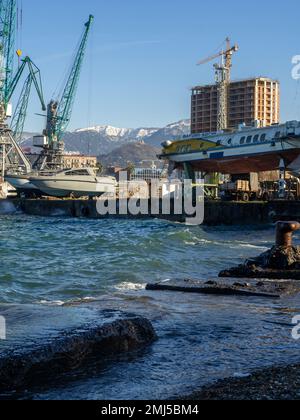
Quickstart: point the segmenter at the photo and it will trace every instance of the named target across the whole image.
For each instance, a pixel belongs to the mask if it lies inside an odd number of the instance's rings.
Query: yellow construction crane
[[[205,59],[198,62],[198,65],[203,65],[216,59],[217,58],[221,57],[221,63],[214,65],[216,77],[216,81],[218,90],[218,115],[217,130],[224,130],[228,128],[228,89],[231,79],[232,58],[233,54],[239,50],[238,44],[231,46],[230,38],[226,38],[226,49]]]

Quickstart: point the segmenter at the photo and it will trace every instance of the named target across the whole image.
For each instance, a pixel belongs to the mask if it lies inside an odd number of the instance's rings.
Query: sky
[[[195,65],[198,61],[220,50],[222,43],[228,35],[240,48],[233,60],[232,79],[256,76],[266,76],[281,80],[281,121],[300,119],[300,82],[292,78],[292,57],[300,54],[300,31],[299,27],[300,7],[299,0],[253,0],[246,7],[244,2],[232,0],[88,0],[53,0],[49,1],[33,0],[18,0],[23,9],[23,20],[19,31],[17,47],[22,49],[24,54],[29,55],[41,70],[46,102],[59,94],[88,15],[93,14],[95,19],[86,54],[69,130],[91,126],[108,124],[119,127],[160,127],[190,116],[190,88],[195,85],[214,82],[213,62],[200,66]],[[26,131],[40,131],[45,123],[44,119],[36,114],[41,112],[37,98],[33,93],[26,124]]]

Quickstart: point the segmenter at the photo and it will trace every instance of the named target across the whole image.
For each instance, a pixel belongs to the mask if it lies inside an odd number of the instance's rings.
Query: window
[[[247,139],[246,143],[247,141],[247,144],[250,144],[252,141],[252,136],[248,136]]]
[[[240,144],[242,145],[246,143],[245,142],[246,138],[244,137],[243,136],[240,140]]]
[[[253,143],[258,143],[259,141],[259,135],[255,135],[253,141],[255,142]]]
[[[228,141],[228,145],[231,145],[232,143],[232,139],[229,139]]]
[[[276,132],[275,137],[275,139],[279,139],[281,136],[281,132],[279,131],[280,132]]]
[[[266,141],[266,134],[262,134],[260,138],[261,143],[262,142]]]
[[[66,172],[66,175],[77,176],[85,176],[89,175],[88,171],[86,170],[76,170],[72,171]]]

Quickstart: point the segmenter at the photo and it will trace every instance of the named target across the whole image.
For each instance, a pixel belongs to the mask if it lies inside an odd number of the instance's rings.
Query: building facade
[[[279,123],[280,119],[280,85],[278,81],[267,78],[257,78],[231,82],[228,91],[228,129],[234,129],[241,124],[251,125],[254,121],[258,122],[259,126],[268,126]],[[197,86],[192,89],[191,120],[191,130],[192,134],[204,132],[213,132],[217,131],[218,106],[218,91],[216,85],[209,85],[205,86]]]
[[[64,154],[62,158],[63,160],[63,165],[65,169],[78,169],[86,167],[90,167],[93,168],[97,167],[97,157],[93,156],[86,156],[78,154]],[[26,153],[26,157],[28,158],[32,165],[34,165],[38,159],[40,155],[31,153]]]
[[[67,169],[79,169],[84,167],[88,167],[95,168],[97,165],[97,157],[93,156],[75,155],[77,154],[71,155],[73,154],[65,154],[63,157],[64,167]]]

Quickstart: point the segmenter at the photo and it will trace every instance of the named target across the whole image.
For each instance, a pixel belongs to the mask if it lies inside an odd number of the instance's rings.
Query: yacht
[[[92,197],[97,197],[107,193],[115,194],[117,183],[116,178],[107,176],[103,177],[97,176],[97,169],[91,168],[82,168],[80,169],[63,170],[53,174],[30,176],[29,177],[28,181],[40,191],[49,196],[61,198],[72,197],[77,198],[85,196]]]
[[[29,181],[29,175],[23,174],[13,174],[7,173],[5,176],[5,181],[11,185],[17,192],[17,193],[21,195],[25,195],[27,197],[37,197],[42,195],[42,192],[34,185]]]

